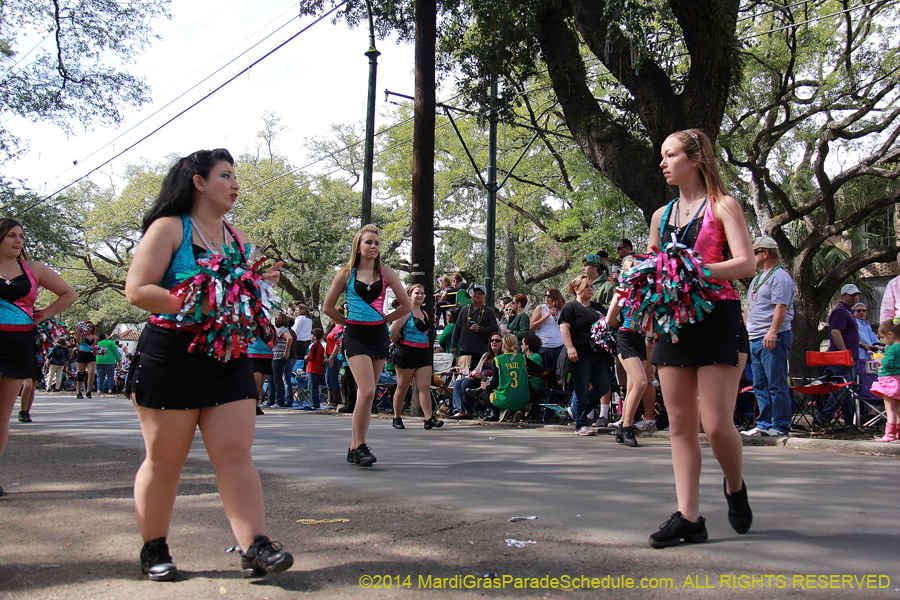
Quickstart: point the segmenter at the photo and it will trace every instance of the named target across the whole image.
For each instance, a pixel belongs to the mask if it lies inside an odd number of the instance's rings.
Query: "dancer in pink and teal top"
[[[77,295],[70,285],[44,264],[29,259],[25,248],[25,235],[22,225],[13,218],[1,218],[0,223],[0,457],[3,453],[9,434],[9,420],[19,390],[24,380],[32,377],[36,367],[35,329],[37,325],[67,309],[76,301]],[[40,286],[58,296],[55,301],[42,310],[34,310]]]
[[[394,416],[392,425],[396,429],[405,429],[401,416],[402,408],[410,383],[415,379],[421,408],[424,415],[431,415],[424,421],[424,428],[428,430],[441,427],[444,423],[433,413],[430,391],[432,374],[434,328],[432,322],[422,308],[426,295],[424,287],[420,284],[412,284],[407,289],[412,305],[412,310],[405,320],[397,319],[389,328],[395,345],[395,352],[392,361],[397,371],[398,380],[393,399]]]
[[[381,264],[379,230],[370,223],[358,231],[354,238],[349,262],[335,276],[324,303],[323,310],[336,323],[345,325],[343,345],[346,359],[358,387],[357,400],[353,415],[351,445],[347,455],[347,462],[361,466],[371,466],[376,460],[365,443],[378,379],[388,356],[389,342],[386,324],[406,316],[411,310],[410,300],[395,272]],[[392,289],[400,304],[399,308],[388,314],[384,315],[384,301],[388,286]],[[341,294],[346,292],[348,311],[346,316],[339,312],[336,306]]]
[[[700,130],[689,129],[671,134],[662,144],[662,174],[668,184],[679,188],[679,197],[655,212],[650,225],[649,248],[662,248],[673,240],[699,252],[711,280],[720,285],[712,311],[702,320],[685,326],[678,332],[678,342],[661,339],[655,343],[651,361],[657,366],[669,416],[678,511],[650,537],[650,544],[657,548],[675,545],[681,541],[700,542],[707,540],[705,521],[700,515],[699,504],[701,456],[698,434],[701,414],[704,431],[725,477],[724,491],[728,507],[728,519],[733,529],[742,534],[750,529],[752,516],[742,475],[742,440],[733,423],[733,415],[740,376],[749,354],[749,340],[742,318],[739,296],[727,280],[749,278],[755,274],[755,263],[749,231],[740,206],[727,192],[718,169],[715,150],[709,138]]]

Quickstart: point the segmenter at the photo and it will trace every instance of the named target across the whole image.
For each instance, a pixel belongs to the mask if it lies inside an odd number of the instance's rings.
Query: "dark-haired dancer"
[[[421,408],[424,415],[431,415],[424,421],[424,429],[441,428],[444,423],[432,411],[432,403],[430,393],[432,378],[432,366],[434,329],[431,321],[422,308],[425,298],[425,288],[420,284],[413,284],[406,288],[412,304],[412,309],[406,320],[398,319],[392,323],[390,330],[396,349],[396,356],[393,363],[397,371],[397,385],[393,399],[394,416],[392,426],[397,429],[404,429],[401,413],[406,393],[412,380],[415,379]]]
[[[153,313],[140,338],[125,387],[134,402],[145,442],[146,456],[136,476],[134,493],[137,522],[144,542],[140,555],[142,571],[152,580],[171,580],[178,576],[166,543],[180,475],[198,425],[209,457],[216,470],[219,493],[232,530],[242,548],[242,574],[250,579],[290,568],[294,558],[266,536],[261,481],[251,459],[257,391],[250,362],[246,355],[224,362],[204,354],[189,353],[187,349],[203,322],[186,315],[182,321],[175,320],[182,302],[168,290],[198,272],[196,259],[236,243],[246,258],[247,235],[223,220],[237,199],[239,188],[231,156],[226,149],[199,151],[179,160],[167,174],[158,198],[143,219],[144,234],[127,275],[126,296],[131,304]],[[280,261],[263,275],[273,285],[279,277]]]
[[[84,330],[80,326],[76,328],[76,341],[78,345],[76,360],[76,385],[77,399],[91,398],[93,386],[96,374],[96,357],[94,349],[98,341],[94,324],[90,321],[84,321]]]
[[[357,398],[352,420],[351,445],[347,455],[347,462],[361,466],[370,466],[377,460],[365,443],[377,384],[389,352],[389,336],[386,324],[406,316],[411,310],[410,300],[395,272],[381,263],[379,231],[375,225],[367,224],[354,235],[349,262],[335,276],[324,303],[323,310],[336,323],[345,325],[343,344],[345,358],[358,387]],[[385,316],[384,301],[388,286],[393,290],[400,307]],[[348,309],[346,317],[336,308],[339,297],[345,290]]]
[[[749,278],[756,272],[749,232],[740,205],[725,191],[711,141],[699,129],[673,133],[663,142],[661,168],[668,184],[679,188],[679,197],[654,213],[650,227],[649,246],[661,247],[673,239],[699,252],[712,279],[722,285],[714,309],[704,320],[684,327],[678,334],[678,343],[656,341],[651,361],[657,366],[669,417],[678,511],[650,537],[650,544],[657,548],[675,545],[681,541],[700,542],[707,540],[705,521],[699,512],[700,447],[698,434],[701,414],[704,430],[725,477],[724,490],[728,505],[728,520],[737,533],[747,533],[753,519],[742,477],[742,438],[732,422],[740,376],[749,354],[749,340],[742,319],[739,295],[727,280]],[[724,259],[726,243],[732,258]]]
[[[9,419],[19,391],[25,380],[33,376],[36,364],[35,329],[37,325],[67,309],[76,301],[77,295],[70,285],[46,265],[29,259],[25,246],[26,239],[22,225],[13,218],[1,218],[0,223],[0,457],[3,452],[9,436]],[[35,310],[34,306],[41,286],[57,296],[55,301],[42,310]]]

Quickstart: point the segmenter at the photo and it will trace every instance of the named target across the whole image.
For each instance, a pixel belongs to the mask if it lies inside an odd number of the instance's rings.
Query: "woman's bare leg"
[[[734,424],[734,411],[740,378],[747,356],[739,353],[739,365],[735,367],[726,365],[710,365],[698,369],[698,380],[700,411],[704,429],[714,455],[721,467],[726,480],[729,494],[740,491],[742,486],[742,442],[741,437]]]
[[[25,380],[24,379],[20,403],[21,407],[20,410],[30,413],[32,405],[33,405],[37,382],[30,378]]]
[[[414,369],[406,369],[396,368],[397,380],[397,384],[393,398],[393,406],[394,418],[400,418],[406,394],[410,384],[413,379],[416,372]]]
[[[252,461],[251,450],[254,438],[255,420],[255,403],[253,398],[200,409],[199,425],[207,452],[216,472],[218,488],[225,512],[237,540],[244,550],[249,548],[255,536],[265,535],[265,516],[260,478]]]
[[[678,509],[686,519],[695,523],[699,517],[699,480],[701,465],[699,434],[700,416],[697,397],[698,381],[697,368],[683,367],[659,366],[659,375],[670,424],[670,432]]]
[[[87,384],[86,393],[90,393],[92,391],[95,378],[96,370],[96,362],[87,363]]]
[[[8,440],[9,434],[9,426],[11,414],[16,402],[18,392],[23,383],[23,379],[12,379],[5,377],[0,377],[0,457],[2,455]]]
[[[426,366],[415,370],[415,379],[418,390],[419,402],[426,419],[430,418],[433,414],[432,409],[432,404],[430,392],[430,388],[432,381],[432,370],[430,366]]]
[[[81,381],[77,376],[79,374],[83,373],[87,373],[87,363],[81,363],[75,362],[76,367],[76,393],[80,394],[88,390],[84,389],[87,381]]]
[[[625,359],[619,358],[627,374],[627,387],[625,400],[622,415],[622,427],[629,427],[633,425],[633,418],[637,408],[641,401],[647,384],[643,361],[639,358],[635,357]]]
[[[376,389],[376,384],[384,366],[386,360],[374,360],[370,357],[365,355],[358,355],[347,359],[350,368],[358,388],[356,405],[353,412],[352,425],[351,448],[355,448],[366,442],[366,436],[371,417],[371,408]]]
[[[146,457],[139,469],[135,478],[134,494],[136,518],[144,542],[163,537],[167,538],[181,471],[190,450],[201,410],[162,410],[145,408],[135,405],[145,443]]]
[[[262,373],[255,372],[254,376],[257,392],[257,401],[260,402],[263,400],[263,387],[267,376]]]

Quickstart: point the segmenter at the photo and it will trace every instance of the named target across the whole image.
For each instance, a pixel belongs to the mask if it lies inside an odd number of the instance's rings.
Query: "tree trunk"
[[[515,271],[516,257],[516,235],[511,232],[508,225],[504,231],[506,238],[506,261],[504,273],[505,283],[510,296],[514,296],[522,291]],[[512,222],[515,224],[515,220]]]
[[[690,127],[702,128],[714,142],[721,124],[738,60],[735,37],[738,0],[701,1],[681,0],[671,2],[673,12],[682,30],[692,60],[682,92],[677,94],[665,70],[648,59],[639,70],[629,66],[632,49],[624,37],[609,34],[618,29],[607,22],[605,2],[597,0],[552,0],[544,4],[537,37],[553,88],[564,114],[567,126],[591,164],[605,175],[639,207],[648,223],[654,211],[676,193],[667,186],[658,167],[662,143],[670,133]],[[594,80],[589,81],[581,53],[581,39],[634,98],[647,140],[616,119],[593,94]],[[574,17],[574,27],[570,26],[569,16]]]
[[[423,308],[434,320],[434,160],[435,138],[435,61],[437,9],[435,0],[420,0],[415,3],[415,89],[412,178],[411,253],[411,268],[412,282],[424,285],[426,298]]]

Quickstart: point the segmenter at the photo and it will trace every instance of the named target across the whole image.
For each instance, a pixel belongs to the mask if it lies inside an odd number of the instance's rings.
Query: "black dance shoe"
[[[354,464],[364,467],[369,467],[377,461],[376,457],[371,452],[369,448],[366,444],[360,444],[353,452],[355,453]]]
[[[170,581],[176,579],[178,575],[177,569],[173,563],[164,537],[146,542],[143,546],[140,553],[141,567],[143,573],[152,581]]]
[[[405,426],[403,422],[401,417],[396,417],[398,418],[393,418],[392,423],[392,427],[396,429],[405,429]]]
[[[444,422],[436,417],[434,414],[430,418],[424,421],[424,429],[429,430],[433,428],[439,428],[443,426]]]
[[[742,479],[741,490],[730,495],[727,492],[727,482],[723,481],[723,489],[728,505],[728,515],[729,523],[736,532],[740,534],[744,534],[750,529],[753,518],[752,512],[749,505],[746,486]]]
[[[649,543],[654,548],[663,548],[678,545],[683,540],[690,543],[698,543],[706,541],[708,537],[704,517],[699,517],[696,523],[689,521],[683,517],[679,510],[673,514],[668,521],[661,525],[659,530],[650,536]]]
[[[244,578],[257,578],[283,571],[293,566],[293,558],[290,553],[284,552],[280,543],[271,541],[265,536],[256,536],[253,542],[246,552],[242,552],[242,574]]]

